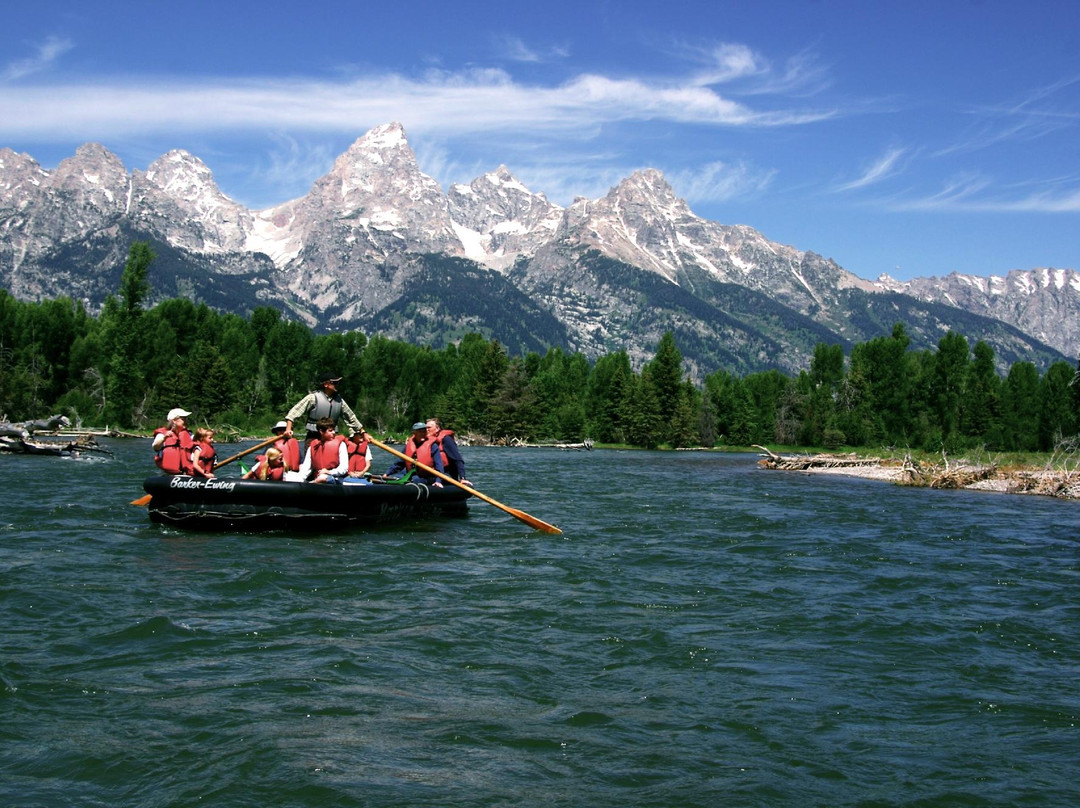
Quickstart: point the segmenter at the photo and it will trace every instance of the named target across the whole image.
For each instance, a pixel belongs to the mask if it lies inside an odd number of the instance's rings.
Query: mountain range
[[[903,322],[916,348],[933,348],[949,328],[992,345],[1000,368],[1024,359],[1041,366],[1080,355],[1080,273],[1070,269],[1015,270],[1006,277],[949,276],[900,282],[886,276],[866,281],[820,255],[771,241],[750,226],[721,224],[696,216],[656,169],[635,172],[597,200],[580,198],[564,208],[525,186],[505,167],[446,190],[421,171],[401,124],[376,127],[355,141],[304,196],[264,210],[250,210],[221,193],[205,163],[185,150],[170,151],[143,170],[128,171],[118,157],[99,144],[87,143],[50,171],[27,155],[0,148],[0,287],[27,301],[67,295],[95,309],[116,289],[131,242],[149,240],[157,257],[150,271],[153,300],[182,296],[228,311],[247,313],[259,305],[273,306],[317,329],[354,329],[441,348],[471,330],[499,340],[513,353],[559,347],[594,357],[624,348],[636,365],[649,358],[663,332],[672,331],[694,379],[721,368],[740,374],[772,367],[794,373],[807,367],[816,343],[850,345],[889,333],[896,322]]]

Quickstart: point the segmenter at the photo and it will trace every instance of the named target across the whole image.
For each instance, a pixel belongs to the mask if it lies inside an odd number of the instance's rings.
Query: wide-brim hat
[[[186,417],[190,416],[192,413],[181,408],[175,408],[170,410],[167,416],[167,420],[171,421],[177,418]]]
[[[286,421],[281,420],[273,426],[271,431],[275,432],[279,430],[285,431],[288,427]]]
[[[427,426],[425,422],[417,422],[412,425],[412,431],[422,430],[426,430]]]
[[[337,373],[329,371],[326,371],[318,375],[318,381],[320,384],[340,382],[343,377]]]

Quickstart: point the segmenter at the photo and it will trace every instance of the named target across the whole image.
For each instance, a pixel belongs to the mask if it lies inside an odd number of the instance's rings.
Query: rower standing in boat
[[[362,424],[353,411],[338,393],[337,386],[343,379],[340,375],[327,371],[317,378],[321,389],[308,394],[289,411],[285,418],[286,428],[283,435],[292,438],[294,425],[303,420],[306,431],[306,443],[310,443],[320,436],[315,423],[322,418],[329,418],[333,421],[336,429],[339,420],[343,418],[351,429],[358,431],[364,430]]]

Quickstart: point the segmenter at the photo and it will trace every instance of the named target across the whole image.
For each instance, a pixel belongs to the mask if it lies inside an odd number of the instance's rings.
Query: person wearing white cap
[[[175,408],[169,411],[167,418],[167,425],[155,430],[152,447],[154,452],[154,463],[167,474],[191,474],[193,469],[191,454],[194,447],[193,437],[187,428],[186,420],[192,413],[181,408]]]

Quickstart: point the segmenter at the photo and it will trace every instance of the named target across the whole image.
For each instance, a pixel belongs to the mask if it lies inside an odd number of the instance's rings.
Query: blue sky
[[[971,0],[880,2],[842,0],[639,2],[517,2],[297,3],[228,1],[168,3],[38,1],[8,5],[0,35],[0,144],[28,154],[49,169],[86,141],[100,142],[138,170],[172,148],[187,149],[207,163],[224,193],[256,210],[300,196],[356,138],[377,124],[401,121],[423,170],[446,187],[506,165],[527,186],[564,205],[577,196],[597,198],[636,169],[657,167],[698,215],[727,224],[749,224],[772,240],[820,253],[866,279],[886,272],[900,279],[957,272],[986,275],[1047,266],[1080,269],[1080,13],[1075,2]]]

